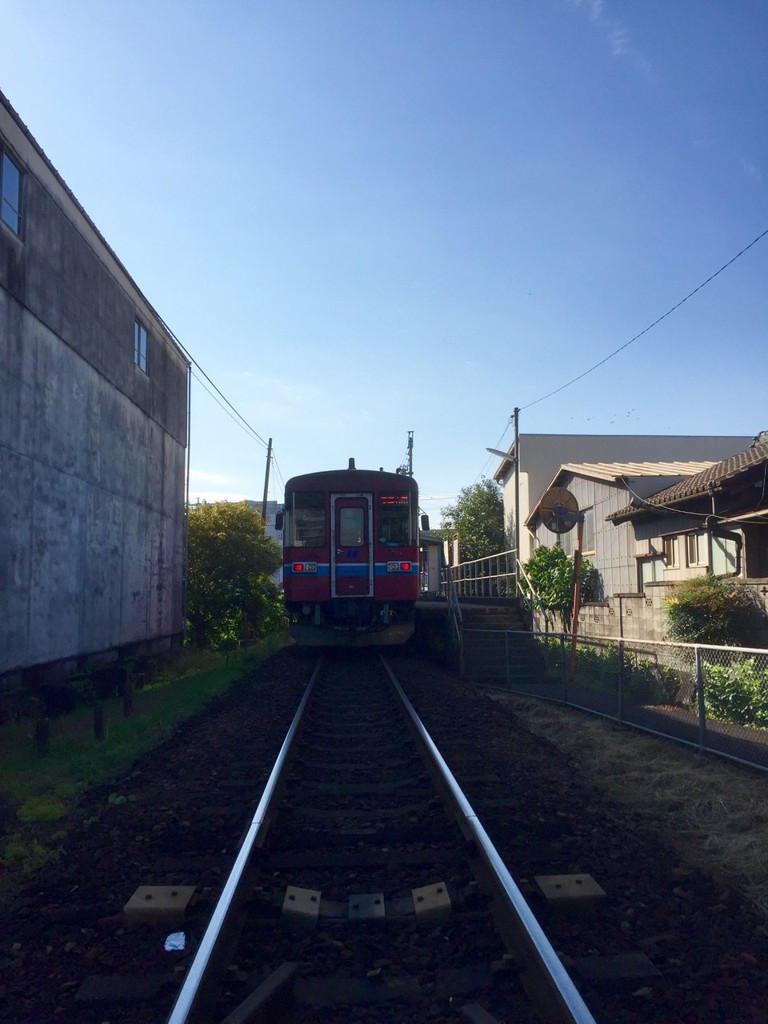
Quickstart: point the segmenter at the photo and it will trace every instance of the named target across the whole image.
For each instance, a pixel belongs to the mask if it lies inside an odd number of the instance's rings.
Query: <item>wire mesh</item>
[[[476,635],[469,642],[468,676],[502,685],[519,694],[552,699],[761,768],[768,768],[768,650],[720,647],[594,637],[574,638],[566,634],[506,631],[502,645],[499,633],[465,630]]]

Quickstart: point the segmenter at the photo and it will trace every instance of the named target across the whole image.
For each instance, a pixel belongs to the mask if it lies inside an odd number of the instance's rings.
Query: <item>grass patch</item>
[[[147,685],[134,693],[134,714],[124,718],[122,700],[117,697],[102,701],[107,725],[105,739],[100,741],[94,737],[92,708],[83,707],[50,722],[50,751],[43,757],[33,750],[30,722],[8,722],[0,726],[0,748],[4,752],[0,772],[0,799],[6,808],[6,817],[18,822],[0,846],[4,868],[34,869],[59,855],[55,843],[62,835],[46,836],[46,824],[63,818],[79,794],[90,787],[126,773],[135,758],[158,746],[184,721],[199,713],[216,697],[226,692],[237,680],[288,642],[284,635],[274,635],[255,647],[225,654],[183,650]]]
[[[756,906],[768,915],[768,776],[689,751],[668,742],[574,711],[523,698],[504,698],[505,702],[529,731],[544,737],[571,756],[594,785],[608,794],[615,802],[646,814],[667,841],[695,866],[708,861],[711,871],[735,882]]]

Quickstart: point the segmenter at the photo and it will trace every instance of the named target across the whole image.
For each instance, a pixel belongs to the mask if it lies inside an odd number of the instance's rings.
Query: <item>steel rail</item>
[[[186,1024],[195,1020],[201,999],[205,997],[205,985],[215,968],[217,947],[222,942],[227,918],[236,902],[236,897],[250,860],[252,852],[266,827],[281,777],[286,764],[322,663],[320,658],[315,668],[282,745],[233,867],[228,877],[170,1015],[166,1024]]]
[[[481,855],[495,885],[503,894],[519,927],[515,930],[525,945],[524,951],[545,982],[545,997],[558,1014],[558,1020],[575,1024],[596,1024],[595,1020],[528,905],[469,802],[383,656],[382,662],[420,741],[450,797],[463,824],[462,831],[476,841]]]

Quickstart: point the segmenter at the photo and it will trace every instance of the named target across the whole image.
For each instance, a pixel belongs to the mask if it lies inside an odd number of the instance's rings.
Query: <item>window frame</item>
[[[0,221],[19,238],[21,238],[23,221],[22,206],[24,191],[23,183],[24,173],[20,164],[9,152],[7,148],[0,143]],[[6,162],[12,167],[18,177],[18,187],[14,205],[6,194]],[[12,212],[15,218],[15,225],[6,216],[6,207]]]
[[[582,513],[584,517],[583,524],[583,555],[596,555],[595,511],[594,506],[590,506],[583,509]]]
[[[320,489],[294,491],[290,497],[290,504],[286,506],[284,524],[285,547],[310,548],[322,548],[327,544],[328,530],[328,513],[325,492]]]
[[[378,511],[378,545],[391,548],[415,546],[418,533],[418,523],[414,511],[410,493],[403,491],[396,494],[379,494],[377,499]]]
[[[679,545],[679,534],[669,534],[662,537],[663,550],[665,562],[668,569],[677,569],[681,567]]]
[[[664,555],[657,552],[651,552],[648,554],[637,556],[638,588],[638,593],[644,593],[646,585],[663,582],[664,569],[666,568],[666,563]],[[644,580],[644,568],[647,566],[650,571],[650,575],[654,578]]]
[[[695,567],[708,566],[707,543],[706,545],[707,535],[697,531],[693,531],[685,534],[686,564],[689,567]],[[695,550],[692,555],[691,548],[695,543]]]
[[[142,371],[145,375],[149,375],[148,357],[149,341],[149,331],[141,320],[137,317],[134,323],[134,363],[136,367]]]

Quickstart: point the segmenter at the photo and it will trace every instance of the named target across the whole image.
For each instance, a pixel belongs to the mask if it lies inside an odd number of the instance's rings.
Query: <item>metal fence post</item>
[[[696,679],[697,705],[698,709],[699,731],[699,746],[703,749],[706,745],[706,714],[704,698],[704,679],[702,667],[701,648],[696,644],[695,651]]]
[[[619,640],[617,648],[618,661],[617,672],[617,717],[619,722],[623,723],[624,687],[624,640]]]
[[[563,703],[568,704],[567,677],[565,646],[565,634],[560,633],[560,666],[563,695]]]

